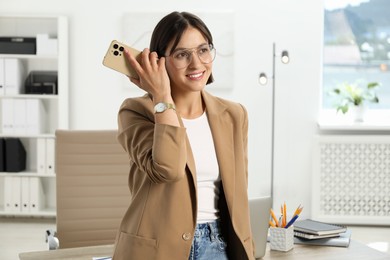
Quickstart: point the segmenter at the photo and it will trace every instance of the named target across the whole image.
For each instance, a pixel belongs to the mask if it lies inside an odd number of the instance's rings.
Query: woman
[[[241,105],[215,97],[205,91],[205,86],[213,81],[212,72],[212,63],[215,57],[215,51],[211,34],[206,26],[198,17],[186,12],[173,12],[162,19],[154,30],[149,49],[143,50],[139,63],[129,52],[125,52],[127,59],[139,75],[139,79],[131,78],[132,82],[148,93],[142,97],[126,99],[121,106],[118,117],[119,131],[118,139],[130,157],[129,187],[132,195],[130,206],[122,221],[115,246],[114,259],[154,260],[211,259],[215,260],[230,259],[254,259],[249,217],[247,190],[247,133],[248,129],[247,112]]]

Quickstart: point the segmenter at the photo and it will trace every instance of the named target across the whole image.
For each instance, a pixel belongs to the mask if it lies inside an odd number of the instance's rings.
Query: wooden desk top
[[[338,260],[343,259],[364,260],[368,259],[373,260],[390,260],[390,255],[376,250],[358,242],[352,240],[348,248],[340,247],[319,246],[307,245],[294,245],[294,249],[287,252],[271,251],[268,243],[265,257],[264,255],[263,260],[275,259],[302,260]],[[63,249],[47,251],[29,252],[19,254],[20,260],[47,260],[51,259],[64,260],[92,260],[92,257],[103,257],[112,255],[113,249],[113,245],[106,245],[102,246],[98,246]]]
[[[113,252],[113,245],[105,245],[101,246],[81,247],[76,248],[72,248],[53,250],[42,251],[21,253],[19,255],[20,260],[47,260],[51,259],[62,260],[92,260],[92,257],[98,257],[111,256]]]
[[[371,248],[359,242],[351,240],[350,244],[348,248],[342,247],[321,246],[309,245],[295,244],[293,249],[288,252],[281,252],[277,251],[269,250],[269,243],[267,246],[267,250],[265,255],[263,258],[264,260],[277,259],[300,260],[307,260],[311,259],[320,260],[338,260],[342,259],[351,260],[390,260],[390,255]]]

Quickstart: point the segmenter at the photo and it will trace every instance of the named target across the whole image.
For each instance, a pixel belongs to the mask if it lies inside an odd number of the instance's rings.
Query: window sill
[[[318,125],[320,130],[326,130],[349,131],[390,131],[390,110],[368,110],[366,113],[364,122],[354,122],[354,121],[350,114],[343,114],[340,112],[338,113],[334,110],[322,110],[318,121]]]

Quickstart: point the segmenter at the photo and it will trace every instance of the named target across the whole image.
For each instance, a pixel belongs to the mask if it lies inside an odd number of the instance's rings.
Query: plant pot
[[[366,111],[366,106],[362,105],[358,105],[360,106],[354,106],[350,107],[351,112],[353,117],[354,122],[363,122],[365,117]]]

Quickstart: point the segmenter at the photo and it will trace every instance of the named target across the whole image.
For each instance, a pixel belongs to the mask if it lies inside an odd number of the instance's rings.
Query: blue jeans
[[[189,260],[228,260],[226,248],[227,245],[224,238],[222,237],[220,225],[220,221],[217,220],[212,222],[197,224],[195,231],[194,238],[192,244]]]

